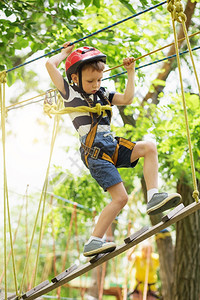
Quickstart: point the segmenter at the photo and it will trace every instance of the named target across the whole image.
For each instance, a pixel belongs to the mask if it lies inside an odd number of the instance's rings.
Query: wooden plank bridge
[[[182,203],[163,217],[161,222],[151,227],[146,226],[141,229],[140,230],[124,240],[125,243],[117,247],[113,252],[102,254],[92,258],[89,262],[79,266],[74,265],[70,267],[60,274],[53,278],[51,282],[47,280],[43,282],[34,288],[23,295],[22,294],[22,298],[29,300],[33,300],[67,283],[75,278],[80,276],[85,273],[111,259],[121,254],[136,245],[154,235],[158,233],[162,230],[188,216],[200,209],[200,202],[194,202],[186,207]],[[17,299],[16,295],[11,299]]]

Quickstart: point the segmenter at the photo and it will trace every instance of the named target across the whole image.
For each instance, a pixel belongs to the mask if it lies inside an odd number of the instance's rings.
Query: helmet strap
[[[82,83],[82,68],[79,68],[78,73],[79,83],[79,87],[82,91],[83,90]]]

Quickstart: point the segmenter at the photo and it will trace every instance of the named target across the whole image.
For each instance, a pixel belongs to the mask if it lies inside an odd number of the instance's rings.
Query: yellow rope
[[[1,73],[0,71],[0,82],[1,84],[5,84],[6,82],[6,71],[2,71]],[[5,98],[4,99],[5,101]],[[4,103],[5,105],[5,102]],[[2,108],[2,107],[1,106],[1,108]]]
[[[42,194],[43,198],[43,204],[41,221],[40,228],[39,240],[37,254],[36,262],[35,275],[33,283],[33,286],[35,286],[36,277],[37,273],[37,269],[38,265],[40,248],[41,246],[42,234],[43,222],[45,209],[46,199],[47,188],[48,184],[48,180],[50,165],[53,152],[53,150],[55,142],[59,127],[60,116],[55,116],[53,132],[52,137],[50,152],[49,161],[47,170],[46,175],[43,192]],[[58,109],[62,104],[61,97],[58,97],[58,105],[57,103]]]
[[[173,0],[168,0],[168,4],[167,8],[170,13],[171,13],[173,30],[174,34],[175,45],[179,75],[180,82],[181,88],[182,100],[183,104],[184,112],[186,127],[187,136],[189,148],[190,160],[192,173],[193,185],[194,189],[193,193],[193,197],[198,204],[199,200],[199,194],[197,186],[197,182],[196,178],[194,161],[191,142],[189,126],[185,96],[184,92],[182,76],[181,69],[180,58],[179,53],[177,36],[175,24],[175,21],[181,22],[181,23],[186,21],[186,17],[183,11],[182,3],[178,0],[179,1]]]
[[[182,19],[182,24],[186,40],[190,56],[193,67],[194,72],[198,88],[199,92],[199,97],[200,95],[200,85],[198,77],[196,68],[194,60],[192,51],[190,43],[189,38],[187,31],[187,29],[184,21]]]
[[[7,260],[6,233],[7,229],[6,224],[6,211],[8,215],[9,234],[10,236],[10,241],[12,257],[13,272],[16,294],[18,297],[18,290],[16,270],[15,263],[14,252],[12,234],[10,216],[10,212],[9,205],[8,196],[7,177],[6,172],[5,145],[5,135],[6,137],[5,131],[6,133],[5,126],[6,115],[5,100],[5,91],[6,75],[6,71],[2,71],[4,72],[0,72],[0,90],[1,112],[1,117],[2,137],[3,157],[4,179],[4,259],[5,287],[5,299],[7,299]]]
[[[76,112],[89,112],[96,113],[100,116],[103,111],[103,116],[105,116],[107,110],[112,111],[112,107],[108,105],[104,105],[103,107],[100,103],[97,103],[95,107],[88,107],[84,106],[74,107],[67,107],[59,109],[56,104],[51,105],[47,103],[44,103],[44,111],[51,119],[51,114],[59,114],[59,115],[71,113]]]
[[[38,95],[22,101],[20,102],[14,103],[6,107],[8,109],[9,109],[17,105],[19,105],[35,99],[39,97],[47,95],[46,94],[46,92],[42,93]],[[52,92],[58,90],[56,89],[53,89],[49,90],[49,92]]]
[[[2,136],[3,154],[5,154],[5,111],[5,88],[6,76],[6,72],[1,72],[0,75],[0,92],[1,110],[1,118]],[[7,263],[6,265],[7,258],[6,254],[7,250],[6,243],[6,197],[5,180],[6,176],[5,171],[5,158],[4,160],[4,266],[5,280],[4,278],[5,284],[5,299],[7,299]]]
[[[14,246],[17,236],[17,234],[19,229],[20,221],[21,223],[22,212],[24,205],[24,200],[23,198],[23,202],[20,209],[19,217],[18,219],[16,228],[14,234],[13,240],[13,244]],[[12,250],[9,251],[11,252],[9,252],[6,264],[8,267],[8,264],[10,260],[10,258],[12,254]],[[2,281],[4,276],[4,269],[0,277],[0,285]]]
[[[22,279],[20,287],[20,296],[22,293],[23,285],[29,260],[35,232],[41,206],[42,202],[43,202],[42,214],[41,219],[41,223],[39,237],[38,248],[36,260],[36,269],[34,270],[38,271],[37,270],[39,255],[39,251],[41,243],[42,224],[43,222],[45,205],[46,201],[46,194],[48,183],[48,176],[50,167],[51,159],[56,138],[58,130],[60,118],[60,116],[55,116],[54,123],[53,131],[52,136],[50,154],[49,161],[46,173],[46,175],[39,204],[34,225],[31,239],[30,244],[25,263]],[[37,278],[34,278],[34,282],[35,284],[35,279]]]

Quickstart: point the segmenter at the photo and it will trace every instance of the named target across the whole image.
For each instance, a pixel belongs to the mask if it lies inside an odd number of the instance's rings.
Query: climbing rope
[[[107,110],[112,111],[112,107],[109,105],[105,105],[103,106],[99,103],[97,103],[95,107],[88,107],[84,106],[74,107],[67,107],[59,109],[56,104],[53,104],[51,105],[47,103],[44,103],[44,111],[51,119],[51,114],[55,114],[55,115],[59,114],[59,115],[71,113],[76,112],[89,112],[96,113],[100,116],[102,112],[104,117],[105,116]]]
[[[14,245],[16,240],[19,227],[21,221],[23,206],[24,208],[24,200],[22,204],[23,205],[21,205],[18,219],[16,228],[14,233],[13,240],[13,247]],[[10,260],[10,258],[12,254],[12,250],[10,250],[10,251],[7,258],[6,265],[7,267]],[[0,277],[0,285],[2,281],[4,276],[5,271],[4,269]]]
[[[6,110],[7,112],[11,110],[24,107],[28,105],[33,104],[46,100],[46,97],[47,93],[52,94],[50,93],[54,93],[57,91],[56,87],[55,89],[51,89],[45,92],[38,95],[16,103],[14,103],[6,107]],[[135,70],[141,69],[148,66],[176,57],[176,54],[175,54],[165,58],[151,62],[149,63],[135,68]],[[171,43],[169,44],[164,46],[151,52],[145,54],[139,57],[135,58],[135,61],[139,60],[152,54],[162,50],[174,44],[175,43]],[[128,72],[126,71],[119,73],[109,77],[102,79],[102,81],[103,81],[117,77],[126,73]],[[120,65],[113,67],[104,71],[105,72],[115,69],[123,65],[124,64],[120,64]],[[200,33],[200,31],[197,32],[188,36],[188,38],[192,37]],[[189,50],[185,50],[187,51],[180,52],[179,55],[181,55],[185,54],[189,52]],[[195,47],[190,51],[195,51],[199,49],[200,49],[200,47]],[[34,99],[44,96],[46,96],[44,98],[37,100],[34,101]],[[185,38],[186,37],[179,39],[178,42],[180,42],[184,40]],[[56,96],[49,97],[50,99],[55,97]],[[47,112],[49,109],[50,108],[46,108]],[[198,81],[198,76],[197,79]]]
[[[138,70],[148,66],[150,66],[157,63],[165,61],[169,59],[171,59],[177,56],[176,55],[176,54],[172,55],[166,57],[143,65],[135,68],[135,70]],[[107,79],[112,79],[119,76],[123,75],[127,73],[127,71],[122,71],[124,72],[121,72],[117,74],[113,75],[109,77],[103,78],[102,81],[109,80]],[[189,52],[189,50],[186,50],[179,53],[180,56]],[[195,51],[200,49],[200,46],[197,46],[190,50]]]
[[[64,256],[62,262],[62,271],[64,271],[66,263],[67,256],[68,252],[69,242],[71,237],[72,227],[75,219],[76,213],[76,206],[74,203],[73,211],[71,215],[71,218],[69,226],[68,237],[66,242],[66,246]]]
[[[26,200],[25,215],[25,236],[26,244],[25,242],[26,246],[26,257],[28,253],[28,247],[29,249],[28,242],[28,236],[29,238],[28,229],[28,203],[29,205],[28,189],[29,185],[27,185],[26,196]],[[31,288],[30,285],[31,284],[29,280],[29,270],[27,267],[27,273],[26,280],[28,288],[28,290]]]
[[[53,201],[53,195],[51,195],[51,199],[50,203],[51,207],[51,222],[52,232],[53,246],[52,244],[53,250],[53,264],[54,276],[58,275],[57,274],[56,265],[56,249],[55,234],[54,220],[54,216]]]
[[[183,29],[185,37],[183,38],[186,39],[187,45],[189,52],[193,68],[199,92],[199,96],[200,94],[200,85],[198,77],[194,60],[190,43],[189,38],[191,36],[188,36],[187,30],[185,22],[186,22],[187,18],[183,11],[183,6],[181,2],[181,0],[176,0],[172,6],[172,2],[169,2],[169,3],[167,7],[168,11],[169,11],[172,13],[173,17],[173,24],[175,20],[182,24]]]
[[[174,42],[172,43],[171,43],[160,48],[154,50],[148,53],[147,53],[144,55],[134,58],[135,61],[140,60],[145,57],[150,56],[150,55],[160,51],[169,47],[175,44],[175,42]],[[200,31],[199,31],[197,32],[196,32],[186,37],[184,37],[178,40],[178,44],[179,43],[185,40],[186,39],[187,39],[189,43],[189,38],[190,38],[200,33]],[[123,66],[123,64],[122,64],[115,66],[104,71],[104,73],[110,71],[119,67]],[[190,46],[190,51],[192,51],[191,47]]]
[[[5,162],[5,88],[6,76],[6,72],[1,72],[0,75],[0,92],[1,110],[1,118],[2,136],[3,153],[4,161],[4,204],[4,264],[5,282],[5,296],[7,300],[7,263],[6,265],[7,258],[6,254],[7,250],[6,243],[6,181]]]
[[[35,286],[36,270],[36,266],[37,268],[36,264],[34,264],[33,271],[32,270],[31,280],[29,284],[29,289],[30,289],[34,286]],[[42,242],[43,238],[46,226],[47,226],[48,218],[48,212],[43,221],[42,227],[41,240]]]
[[[36,230],[36,227],[42,202],[43,202],[43,207],[41,219],[43,220],[44,214],[44,210],[46,199],[46,194],[48,183],[48,178],[51,160],[56,137],[57,136],[60,118],[60,116],[58,115],[56,116],[55,116],[53,129],[51,143],[49,159],[48,167],[47,168],[46,175],[42,191],[41,195],[37,212],[32,234],[28,251],[24,267],[23,276],[22,274],[22,279],[20,287],[20,295],[21,295],[23,287],[23,285],[27,269],[30,256],[30,253],[32,248],[34,235]],[[37,255],[36,260],[36,271],[37,269],[39,255],[39,251],[41,242],[41,233],[42,227],[41,225],[40,230],[39,239]],[[59,103],[61,103],[59,97],[58,106],[59,108]]]
[[[118,25],[131,19],[141,15],[158,7],[163,5],[168,1],[164,1],[160,3],[150,7],[142,11],[132,15],[119,21],[112,24],[86,36],[75,41],[70,44],[71,45],[73,45],[85,40],[86,39],[91,37],[113,27]],[[7,73],[21,67],[38,60],[42,58],[46,57],[59,51],[63,49],[65,47],[61,47],[57,49],[47,53],[41,56],[31,60],[19,65],[5,71]]]
[[[5,139],[6,133],[5,126],[6,114],[7,114],[5,106],[5,90],[6,76],[6,72],[4,71],[0,73],[0,92],[1,112],[1,116],[2,138],[3,156],[4,182],[4,262],[5,284],[5,297],[7,300],[7,260],[6,233],[7,228],[6,225],[7,218],[6,217],[6,212],[8,215],[8,224],[9,228],[10,242],[12,257],[12,262],[14,281],[16,293],[17,296],[18,294],[18,288],[15,261],[13,243],[12,232],[11,227],[10,212],[8,196],[7,178],[6,171],[6,158],[5,143],[6,137]]]
[[[177,61],[178,66],[179,76],[181,88],[182,102],[183,102],[184,114],[185,119],[187,136],[189,149],[190,159],[192,174],[193,185],[194,189],[193,193],[193,197],[198,204],[199,200],[199,192],[197,187],[197,183],[195,171],[195,167],[192,149],[190,133],[187,111],[185,96],[184,92],[182,75],[181,68],[180,60],[178,43],[176,30],[175,21],[177,21],[183,24],[184,23],[185,24],[186,20],[186,16],[183,11],[183,7],[181,1],[179,0],[168,0],[167,10],[171,13],[174,36],[175,45]],[[186,29],[185,25],[184,24],[185,31]],[[189,40],[187,39],[187,40],[189,44]]]
[[[66,246],[64,254],[62,261],[62,271],[66,270],[65,269],[66,262],[68,251],[69,244],[71,236],[72,228],[76,214],[76,206],[74,203],[73,211],[71,215],[70,223],[69,226],[68,235],[66,243]],[[61,288],[60,286],[57,290],[57,295],[58,299],[60,298]]]

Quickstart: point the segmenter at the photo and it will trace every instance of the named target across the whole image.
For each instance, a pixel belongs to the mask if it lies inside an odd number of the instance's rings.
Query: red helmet
[[[106,55],[102,53],[98,50],[92,47],[88,47],[87,46],[76,49],[75,51],[74,51],[67,57],[65,65],[66,74],[70,83],[71,79],[71,74],[76,73],[77,73],[78,69],[84,65],[86,63],[96,61],[104,61],[102,62],[106,63]]]

